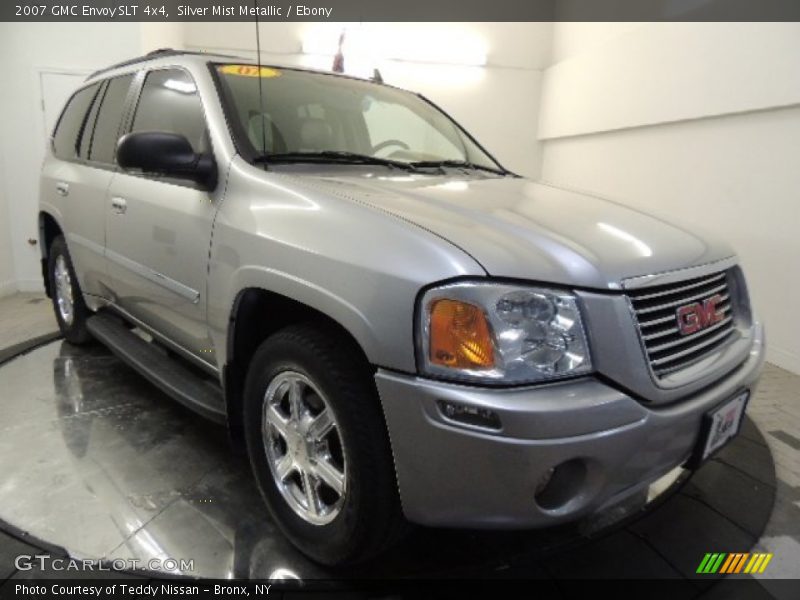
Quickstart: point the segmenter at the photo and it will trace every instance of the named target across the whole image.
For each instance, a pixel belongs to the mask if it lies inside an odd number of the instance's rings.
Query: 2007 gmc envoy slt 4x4
[[[326,564],[354,563],[375,556],[398,538],[409,522],[439,527],[538,528],[581,519],[641,496],[668,477],[689,472],[736,435],[764,359],[764,334],[750,307],[745,279],[731,248],[614,202],[530,181],[506,170],[451,118],[421,96],[373,81],[291,68],[266,67],[229,57],[166,50],[95,72],[67,103],[54,132],[41,177],[40,232],[46,285],[65,339],[77,345],[95,338],[175,399],[228,427],[246,449],[267,509],[288,538],[307,555]]]

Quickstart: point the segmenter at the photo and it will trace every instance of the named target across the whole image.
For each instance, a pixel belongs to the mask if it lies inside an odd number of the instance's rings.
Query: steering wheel
[[[390,139],[382,142],[378,144],[373,147],[373,153],[377,154],[381,150],[387,147],[395,145],[405,150],[409,150],[410,148],[406,143],[400,140],[394,139]]]

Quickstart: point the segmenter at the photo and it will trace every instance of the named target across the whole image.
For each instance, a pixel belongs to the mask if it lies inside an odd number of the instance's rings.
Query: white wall
[[[42,119],[39,73],[42,69],[69,69],[86,72],[161,47],[183,47],[255,56],[254,23],[71,23],[68,27],[58,23],[0,23],[0,65],[4,72],[3,116],[0,125],[0,169],[19,175],[0,179],[0,295],[18,289],[41,290],[39,250],[26,241],[37,236],[38,173],[46,134]],[[540,163],[537,120],[541,70],[549,63],[552,23],[405,24],[382,24],[407,36],[409,43],[434,42],[443,31],[482,39],[488,51],[488,63],[484,68],[385,60],[379,65],[387,82],[424,93],[450,113],[481,140],[506,166],[523,174],[537,177]],[[312,23],[262,23],[262,60],[279,64],[329,67],[329,58],[302,54],[302,40]]]
[[[11,294],[16,291],[16,277],[13,258],[13,253],[10,234],[11,229],[8,212],[7,199],[3,188],[0,186],[0,297]],[[5,181],[5,169],[3,163],[3,158],[0,154],[0,182]],[[0,114],[6,114],[5,105],[4,100],[0,96]]]
[[[573,56],[590,52],[595,48],[631,30],[639,28],[642,24],[638,22],[609,22],[605,23],[587,22],[572,22],[568,23],[554,23],[554,33],[552,37],[552,48],[551,53],[552,63],[557,63]]]
[[[172,48],[177,49],[183,47],[184,24],[180,22],[143,22],[139,23],[140,31],[140,45],[139,54],[143,54],[157,49]]]
[[[471,132],[508,168],[533,177],[537,177],[540,162],[538,136],[538,102],[540,91],[541,70],[549,63],[552,23],[394,23],[366,25],[373,28],[384,27],[408,39],[408,43],[419,45],[433,43],[443,34],[481,39],[489,53],[485,67],[468,67],[399,60],[383,60],[378,64],[385,82],[422,93],[438,104]],[[262,60],[267,64],[331,67],[330,57],[311,56],[302,54],[302,41],[316,25],[301,23],[261,23]],[[184,42],[187,48],[255,57],[255,26],[251,23],[186,23],[184,30]],[[345,54],[346,70],[352,58]],[[330,24],[338,30],[346,25]]]
[[[769,361],[800,374],[800,326],[794,312],[800,292],[800,178],[800,24],[578,24],[556,24],[554,28],[554,64],[544,73],[539,130],[542,141],[542,178],[553,183],[603,195],[678,222],[705,229],[732,242],[742,258],[756,308],[767,324]]]
[[[617,36],[589,46],[581,53],[559,63],[547,70],[543,89],[540,137],[549,138],[663,123],[791,105],[800,101],[800,79],[797,68],[800,60],[800,25],[788,23],[658,23],[621,28],[606,24],[596,24],[595,29],[617,31]],[[558,24],[556,41],[573,30],[573,24]],[[595,24],[579,24],[584,28]]]
[[[39,73],[43,69],[61,69],[88,71],[141,54],[142,34],[139,23],[68,24],[54,23],[0,23],[0,70],[3,74],[2,117],[0,124],[0,166],[6,174],[0,181],[0,293],[13,291],[11,286],[2,287],[9,277],[16,282],[16,287],[22,291],[42,289],[39,247],[29,245],[27,239],[38,237],[37,215],[38,177],[45,139]],[[9,257],[13,266],[13,275],[8,272]]]

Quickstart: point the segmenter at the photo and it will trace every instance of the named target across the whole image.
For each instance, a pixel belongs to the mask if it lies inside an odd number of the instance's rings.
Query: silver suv
[[[77,345],[96,338],[175,399],[210,418],[226,423],[235,442],[244,444],[269,512],[286,535],[307,555],[326,564],[352,563],[374,556],[398,538],[408,522],[433,526],[483,528],[537,528],[587,517],[641,495],[681,467],[695,468],[736,435],[765,354],[763,328],[751,312],[743,273],[729,247],[619,204],[529,181],[506,170],[465,130],[424,97],[376,82],[292,68],[264,67],[233,57],[160,51],[94,74],[68,101],[54,132],[41,177],[40,233],[44,279],[65,339]]]

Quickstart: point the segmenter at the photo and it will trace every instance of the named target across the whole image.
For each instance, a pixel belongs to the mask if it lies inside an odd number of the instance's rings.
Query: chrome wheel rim
[[[307,376],[290,370],[277,374],[269,384],[265,393],[262,412],[262,431],[266,454],[273,479],[283,498],[296,514],[309,523],[320,526],[329,523],[340,513],[345,500],[347,476],[345,455],[338,423],[328,400]]]
[[[54,273],[56,299],[60,316],[62,320],[67,326],[71,325],[74,319],[74,304],[72,284],[70,274],[65,257],[62,254],[56,257]]]

